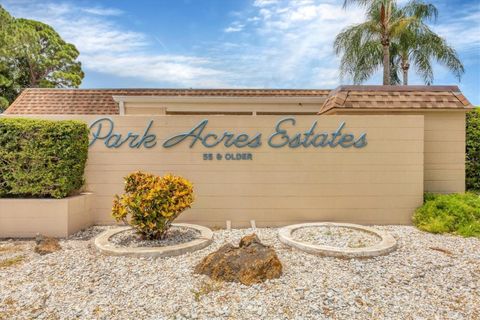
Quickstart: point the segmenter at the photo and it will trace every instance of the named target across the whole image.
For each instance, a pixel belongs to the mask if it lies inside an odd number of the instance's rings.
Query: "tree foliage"
[[[79,87],[84,76],[81,67],[81,63],[77,60],[79,53],[75,46],[64,41],[52,27],[37,21],[12,17],[5,9],[0,6],[0,110],[13,101],[23,88],[41,87],[45,88],[62,87]]]
[[[335,38],[334,47],[337,55],[342,55],[340,69],[342,77],[350,76],[355,84],[362,83],[371,77],[378,69],[383,67],[384,73],[384,84],[408,84],[408,74],[411,64],[426,84],[431,84],[434,78],[432,64],[432,59],[447,67],[459,80],[464,72],[463,66],[454,49],[447,44],[445,40],[436,34],[428,27],[427,22],[436,20],[438,12],[435,6],[420,1],[412,0],[402,7],[398,6],[395,0],[363,0],[359,1],[347,0],[345,6],[355,3],[367,7],[367,20],[363,23],[346,28]]]
[[[467,189],[472,190],[480,191],[480,107],[478,107],[473,110],[467,113],[466,124],[466,185]]]

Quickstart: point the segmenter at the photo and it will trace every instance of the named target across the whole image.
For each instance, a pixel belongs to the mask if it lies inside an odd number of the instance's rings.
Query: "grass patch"
[[[196,289],[192,289],[191,291],[194,295],[194,298],[197,302],[201,300],[202,297],[210,293],[215,291],[219,291],[222,287],[222,283],[220,282],[208,280],[209,281],[202,281]]]
[[[480,195],[473,193],[467,193],[463,194],[426,194],[423,206],[417,209],[413,217],[414,224],[421,230],[433,233],[450,233],[460,235],[466,237],[480,237]]]
[[[18,256],[11,258],[5,259],[0,261],[0,268],[5,268],[20,264],[21,263],[25,260],[25,256],[21,255],[22,256]]]
[[[12,246],[1,246],[0,249],[0,254],[5,253],[15,252],[22,251],[23,247],[23,246],[19,244],[15,244]]]

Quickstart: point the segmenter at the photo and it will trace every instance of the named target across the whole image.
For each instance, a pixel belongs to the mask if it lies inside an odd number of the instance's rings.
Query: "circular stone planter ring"
[[[317,222],[319,223],[304,223],[287,226],[280,229],[278,235],[281,242],[288,245],[309,253],[342,258],[364,258],[377,256],[387,254],[395,250],[397,246],[397,243],[394,237],[388,233],[377,230],[373,228],[355,224],[343,223]],[[296,230],[309,227],[337,227],[348,228],[372,234],[380,238],[380,241],[371,246],[357,248],[341,247],[337,247],[322,245],[317,245],[310,243],[301,242],[292,238],[292,233]]]
[[[213,233],[209,228],[193,224],[179,223],[175,223],[171,225],[175,227],[180,227],[193,229],[200,233],[199,237],[191,241],[170,246],[154,247],[117,247],[108,240],[114,235],[125,231],[131,229],[129,226],[110,229],[99,235],[95,240],[95,245],[98,250],[106,255],[123,256],[146,257],[165,257],[176,256],[202,249],[210,245],[213,239]]]

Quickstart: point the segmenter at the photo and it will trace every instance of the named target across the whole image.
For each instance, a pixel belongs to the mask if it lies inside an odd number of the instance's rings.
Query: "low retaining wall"
[[[93,194],[89,193],[83,193],[79,195],[60,199],[28,199],[22,198],[14,199],[10,198],[6,199],[0,199],[0,238],[6,238],[15,237],[26,238],[35,237],[37,233],[53,237],[67,237],[80,230],[93,224],[92,210],[93,198]]]

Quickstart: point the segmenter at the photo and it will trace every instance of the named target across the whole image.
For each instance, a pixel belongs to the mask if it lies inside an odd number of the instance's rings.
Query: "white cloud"
[[[231,26],[226,28],[223,30],[227,33],[238,32],[242,30],[244,28],[239,27],[235,27]]]
[[[84,8],[70,3],[47,3],[39,4],[32,1],[16,7],[14,3],[9,7],[14,15],[41,20],[53,26],[66,40],[75,44],[81,53],[80,58],[86,71],[94,71],[114,76],[138,79],[155,84],[169,83],[175,86],[204,87],[332,87],[338,84],[338,60],[334,56],[332,46],[334,37],[342,28],[363,18],[363,11],[357,7],[343,10],[341,2],[330,0],[323,1],[303,0],[278,1],[272,0],[256,0],[251,8],[242,13],[234,14],[234,20],[222,31],[231,34],[228,43],[211,42],[196,49],[203,56],[172,54],[159,54],[151,53],[152,43],[159,43],[158,35],[152,36],[127,29],[117,24],[109,17],[123,13],[113,8],[99,7]],[[249,34],[247,41],[240,41],[241,34]],[[167,46],[160,41],[161,47],[168,53]]]
[[[7,9],[15,16],[38,20],[53,26],[65,40],[74,44],[81,53],[79,58],[86,72],[93,71],[115,76],[138,79],[153,83],[167,83],[175,86],[198,87],[225,87],[230,85],[221,81],[228,75],[224,71],[213,68],[210,60],[201,57],[170,54],[156,54],[149,51],[154,42],[159,42],[158,37],[151,37],[143,33],[128,30],[111,21],[108,17],[121,14],[121,10],[100,7],[86,8],[68,3],[44,3],[40,4],[33,1],[28,1],[19,6],[14,3],[8,3]]]
[[[229,33],[235,32],[239,32],[243,30],[245,26],[245,25],[237,21],[235,21],[228,27],[224,29],[224,32]]]
[[[339,60],[334,54],[333,43],[335,36],[345,27],[364,20],[364,9],[358,6],[351,6],[345,10],[341,0],[255,0],[249,8],[231,15],[231,23],[218,30],[218,38],[223,40],[228,32],[228,41],[211,39],[191,44],[191,54],[182,54],[168,51],[168,43],[163,43],[161,34],[150,35],[136,31],[127,26],[120,26],[115,21],[115,16],[125,14],[119,9],[103,7],[84,7],[70,2],[38,3],[32,0],[23,0],[20,6],[17,1],[6,2],[8,8],[14,15],[40,20],[52,25],[66,40],[75,44],[81,53],[80,58],[86,71],[93,71],[117,77],[126,77],[156,85],[165,85],[195,87],[303,87],[332,88],[339,84],[338,68]],[[480,8],[473,6],[464,6],[447,15],[448,9],[439,8],[443,15],[434,29],[462,53],[469,52],[478,52],[480,45],[480,32],[476,32],[480,18]],[[164,54],[156,53],[152,49],[159,44]],[[379,81],[378,74],[371,81]],[[441,77],[441,70],[435,72]],[[412,73],[413,81],[417,77]]]
[[[93,7],[81,8],[81,11],[91,14],[102,16],[118,16],[123,14],[123,11],[118,9],[112,8],[106,8],[100,7],[96,6],[98,7]]]
[[[254,16],[250,18],[247,18],[247,21],[250,22],[256,22],[261,20],[260,17],[256,16]]]
[[[308,21],[318,17],[318,13],[319,8],[317,6],[313,5],[307,5],[309,6],[305,6],[298,8],[294,11],[288,14],[291,21]]]
[[[445,14],[433,28],[436,32],[442,36],[459,51],[466,50],[476,50],[477,56],[480,49],[480,28],[479,24],[480,18],[480,7],[478,4],[464,7],[455,12],[448,15]]]
[[[278,3],[278,0],[255,0],[253,5],[256,7],[263,7],[270,6],[270,5]]]
[[[257,9],[244,18],[244,30],[256,35],[256,43],[248,43],[228,51],[221,54],[228,59],[227,65],[233,66],[229,71],[233,74],[241,74],[237,83],[248,86],[265,87],[333,87],[339,83],[338,70],[338,59],[334,56],[333,43],[335,35],[343,28],[348,25],[359,22],[363,19],[363,9],[357,8],[343,9],[341,2],[325,3],[293,0],[280,2],[268,1],[255,3]],[[250,22],[255,17],[255,23]]]
[[[194,57],[173,55],[158,55],[154,56],[142,54],[143,55],[134,55],[124,54],[118,55],[98,54],[93,56],[85,55],[85,67],[100,72],[108,74],[114,74],[118,76],[125,77],[141,78],[142,80],[154,82],[161,81],[187,87],[221,87],[225,84],[220,80],[225,76],[224,72],[205,67],[209,63],[206,60]]]

